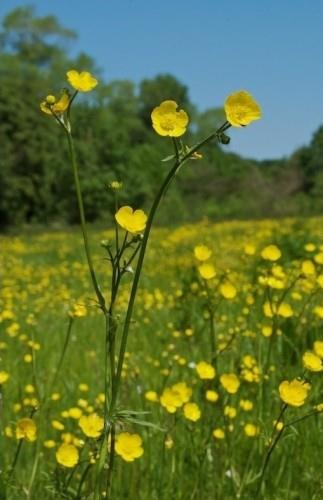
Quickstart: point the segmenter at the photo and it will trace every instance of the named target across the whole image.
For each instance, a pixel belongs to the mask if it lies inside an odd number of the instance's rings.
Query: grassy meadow
[[[323,375],[313,361],[306,362],[305,352],[316,352],[315,359],[323,356],[323,218],[218,223],[203,222],[174,229],[153,229],[140,282],[126,355],[118,404],[119,409],[138,412],[116,422],[116,434],[127,433],[138,435],[133,455],[118,450],[114,459],[111,498],[155,500],[224,499],[323,499],[322,456],[323,436],[322,402]],[[105,330],[104,322],[93,293],[79,230],[1,237],[0,333],[0,382],[2,411],[1,461],[5,473],[1,483],[1,498],[24,499],[92,498],[94,473],[98,455],[99,437],[91,437],[80,425],[80,417],[95,414],[103,418]],[[111,273],[106,251],[100,241],[113,238],[113,232],[92,230],[90,235],[94,263],[103,292],[109,294]],[[280,383],[299,378],[309,391],[297,404],[286,403],[279,390]],[[122,283],[115,309],[117,318],[123,319],[128,301],[132,273],[130,268]],[[63,442],[77,449],[76,464],[62,465],[56,455]],[[205,261],[196,257],[202,245],[211,251]],[[22,419],[31,419],[36,428],[21,427]],[[118,329],[115,344],[121,342]]]

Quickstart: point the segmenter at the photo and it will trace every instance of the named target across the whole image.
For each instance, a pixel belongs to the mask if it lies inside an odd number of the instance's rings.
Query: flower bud
[[[45,100],[46,100],[46,103],[50,105],[51,105],[55,104],[56,100],[55,96],[51,95],[48,95]]]

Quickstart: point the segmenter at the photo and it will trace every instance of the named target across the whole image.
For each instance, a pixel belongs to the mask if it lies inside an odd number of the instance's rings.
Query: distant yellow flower
[[[67,92],[63,92],[61,96],[58,100],[53,96],[50,95],[46,97],[46,98],[40,105],[40,109],[45,113],[51,115],[55,114],[59,116],[60,115],[64,113],[67,109],[69,105],[70,101],[70,97],[68,93]]]
[[[141,437],[137,434],[131,434],[127,432],[124,432],[117,435],[116,440],[115,447],[116,453],[122,457],[126,462],[131,462],[143,455],[144,451],[142,447],[142,441]]]
[[[227,281],[228,282],[223,282],[220,286],[220,292],[223,297],[228,300],[235,298],[237,291],[235,287],[229,282]]]
[[[289,303],[282,302],[279,306],[277,310],[277,314],[282,317],[287,318],[292,317],[294,313],[294,312],[292,308]]]
[[[280,397],[282,401],[289,405],[293,406],[298,407],[302,406],[304,404],[307,397],[311,386],[307,383],[295,379],[290,382],[286,380],[282,382],[279,386],[279,391]]]
[[[182,403],[187,403],[192,395],[192,390],[190,387],[189,388],[185,382],[180,382],[175,384],[170,388],[178,394],[182,401]]]
[[[131,233],[139,233],[143,231],[146,227],[147,217],[143,210],[134,210],[128,206],[124,206],[119,209],[115,215],[116,220],[121,227],[127,231]]]
[[[1,385],[7,382],[8,381],[10,376],[9,376],[8,372],[4,371],[0,371],[0,385]]]
[[[149,391],[145,392],[145,399],[146,399],[151,402],[158,402],[159,399],[158,396],[157,392],[153,391]]]
[[[207,390],[205,396],[207,401],[211,402],[215,402],[219,399],[219,395],[216,391],[212,390]]]
[[[32,442],[36,440],[37,434],[37,428],[35,423],[32,419],[28,418],[22,418],[17,422],[16,429],[16,438],[19,439],[25,439],[28,441]]]
[[[56,459],[59,464],[65,466],[63,467],[72,468],[78,463],[79,457],[79,453],[77,447],[72,444],[63,443],[58,449],[56,453]]]
[[[50,439],[51,440],[45,440],[43,444],[45,448],[50,449],[55,447],[56,445],[55,441]]]
[[[68,416],[72,418],[77,420],[81,417],[83,412],[82,411],[80,408],[76,407],[73,407],[68,410]]]
[[[182,136],[185,132],[188,124],[189,119],[187,113],[183,110],[177,111],[178,105],[175,101],[171,100],[166,100],[161,103],[158,107],[154,108],[151,114],[152,124],[154,129],[159,135],[163,136],[178,137]]]
[[[235,394],[238,390],[240,386],[240,382],[238,377],[233,373],[230,373],[226,374],[222,374],[220,377],[220,382],[226,391],[230,394]]]
[[[194,248],[194,254],[197,260],[202,261],[208,260],[210,257],[212,253],[212,252],[207,246],[203,245],[199,245]]]
[[[314,263],[310,260],[306,260],[302,262],[302,266],[301,267],[303,274],[308,275],[315,275],[316,271]]]
[[[208,280],[214,278],[216,275],[216,271],[213,265],[211,264],[204,263],[199,266],[198,269],[201,276],[203,278],[206,280]]]
[[[237,412],[236,408],[228,405],[224,407],[224,415],[229,418],[232,419],[236,418]]]
[[[199,377],[203,380],[211,380],[215,378],[216,374],[214,367],[210,364],[206,362],[202,361],[196,365],[196,370],[198,374]]]
[[[170,388],[165,388],[160,398],[160,402],[163,407],[170,413],[175,413],[177,409],[181,407],[183,405],[183,401],[179,393]]]
[[[98,416],[98,415],[94,413],[87,416],[85,416],[85,415],[81,417],[78,423],[82,430],[84,434],[88,437],[95,438],[99,437],[103,429],[104,425],[104,419]]]
[[[217,439],[222,440],[225,438],[225,434],[223,430],[224,429],[219,428],[215,428],[217,429],[214,429],[212,435],[213,433],[213,437]]]
[[[186,403],[183,408],[183,410],[185,418],[194,422],[200,419],[201,415],[201,412],[197,404],[193,403]]]
[[[66,73],[68,81],[73,88],[78,91],[83,92],[88,92],[92,90],[97,86],[98,82],[90,73],[85,71],[79,72],[75,70],[71,70]]]
[[[246,436],[251,437],[256,437],[259,433],[259,427],[253,424],[249,423],[244,426],[244,431],[246,435]]]
[[[281,256],[282,255],[280,250],[277,246],[272,244],[264,248],[261,253],[261,257],[265,260],[273,261],[277,261]]]
[[[57,430],[62,431],[60,430],[64,430],[65,426],[61,422],[57,420],[53,420],[51,423],[52,427]]]
[[[315,354],[311,352],[305,352],[302,358],[304,367],[308,370],[314,372],[319,372],[323,370],[323,366],[321,358]]]
[[[239,404],[241,408],[245,411],[251,411],[253,408],[253,402],[249,400],[245,400],[241,399]]]
[[[236,127],[246,126],[253,121],[261,118],[262,114],[261,109],[259,105],[254,99],[251,94],[246,91],[242,90],[234,93],[228,96],[224,104],[224,108],[226,115],[227,121],[232,125]]]

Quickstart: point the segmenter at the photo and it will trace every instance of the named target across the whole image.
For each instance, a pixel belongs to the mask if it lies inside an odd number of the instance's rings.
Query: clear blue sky
[[[103,70],[106,80],[128,78],[138,83],[143,77],[152,77],[159,73],[168,72],[176,76],[189,87],[191,100],[202,110],[210,107],[221,106],[226,96],[234,90],[243,89],[249,90],[261,104],[263,109],[263,119],[242,130],[231,131],[232,141],[230,148],[244,155],[263,159],[288,155],[296,148],[307,143],[315,129],[323,122],[323,0],[315,0],[188,0],[36,0],[29,2],[14,0],[0,0],[0,17],[16,7],[32,3],[40,15],[55,14],[65,26],[77,31],[80,37],[72,48],[72,53],[83,50],[93,56]]]

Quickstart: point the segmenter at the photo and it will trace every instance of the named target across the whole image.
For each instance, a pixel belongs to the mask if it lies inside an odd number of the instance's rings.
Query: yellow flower
[[[206,280],[208,280],[214,278],[216,275],[216,271],[213,265],[211,264],[204,263],[198,267],[199,272],[202,278],[203,278]]]
[[[239,404],[241,408],[245,411],[251,411],[253,409],[253,405],[252,401],[248,400],[244,400],[242,399]]]
[[[9,375],[6,371],[0,371],[0,385],[1,385],[7,382],[10,376]]]
[[[323,366],[321,358],[315,354],[311,352],[305,352],[302,358],[304,367],[308,370],[314,372],[319,372],[323,370]]]
[[[293,406],[298,407],[302,406],[305,402],[306,398],[308,397],[308,393],[310,389],[310,384],[295,379],[290,382],[286,380],[282,382],[279,386],[279,391],[280,397],[282,401],[289,405]]]
[[[64,466],[68,468],[72,468],[78,463],[79,457],[79,453],[77,448],[72,444],[63,443],[58,449],[56,453],[56,459],[59,464]]]
[[[226,115],[227,121],[232,125],[236,127],[246,126],[253,121],[260,119],[262,115],[260,106],[247,91],[242,90],[234,93],[228,96],[224,104],[224,108]]]
[[[220,382],[227,392],[231,394],[235,394],[238,390],[240,385],[240,382],[238,378],[235,374],[231,373],[227,374],[224,374],[220,376]]]
[[[214,367],[210,364],[206,362],[202,361],[196,365],[196,370],[198,374],[199,377],[203,380],[211,380],[215,378],[216,373]]]
[[[78,91],[84,92],[88,92],[92,90],[97,86],[98,82],[90,73],[85,71],[79,72],[75,70],[71,70],[66,73],[68,81],[73,88]]]
[[[80,408],[76,407],[73,407],[68,410],[68,416],[72,418],[77,420],[81,417],[83,412],[82,411]]]
[[[216,391],[212,390],[207,390],[205,396],[207,401],[211,402],[215,402],[219,399],[219,395]]]
[[[293,316],[294,312],[292,308],[288,303],[282,302],[279,306],[277,312],[278,315],[284,317],[284,318],[288,318]]]
[[[318,340],[314,342],[313,347],[314,351],[316,355],[323,359],[323,341]]]
[[[16,429],[16,438],[19,439],[25,439],[28,441],[32,442],[36,440],[37,434],[37,428],[35,423],[32,419],[28,418],[22,418],[17,422]]]
[[[121,456],[126,462],[131,462],[143,455],[144,451],[142,447],[142,441],[141,437],[137,434],[131,434],[127,432],[124,432],[119,434],[116,438],[115,449],[117,454]]]
[[[41,111],[42,111],[47,114],[52,115],[54,114],[59,115],[63,114],[67,109],[69,105],[70,101],[70,97],[68,93],[67,92],[63,92],[61,96],[58,101],[57,101],[55,97],[50,95],[46,97],[45,101],[41,102],[40,107]]]
[[[217,429],[214,429],[212,435],[213,433],[214,438],[221,440],[223,440],[225,438],[225,434],[223,430],[224,429],[219,428],[215,428]]]
[[[87,416],[82,416],[78,422],[84,434],[88,437],[95,438],[99,437],[103,429],[104,425],[104,419],[98,416],[98,415],[94,413]]]
[[[57,430],[62,431],[60,430],[64,430],[64,424],[63,424],[57,420],[53,420],[51,423],[52,427]]]
[[[175,413],[177,409],[178,408],[179,408],[183,405],[183,401],[179,393],[171,388],[165,388],[160,398],[160,402],[163,407],[170,413]]]
[[[220,292],[221,294],[224,298],[229,300],[235,298],[237,291],[235,287],[229,282],[225,282],[220,285]]]
[[[152,124],[153,128],[159,135],[163,136],[178,137],[182,136],[185,132],[188,124],[189,119],[187,113],[183,110],[177,111],[178,105],[175,101],[171,100],[166,100],[161,103],[158,107],[154,108],[151,114]]]
[[[180,382],[176,384],[174,384],[171,388],[172,390],[178,394],[182,401],[182,403],[184,403],[188,402],[192,394],[192,390],[190,387],[189,388],[185,382]]]
[[[50,449],[55,447],[56,445],[55,441],[50,439],[49,440],[45,440],[43,444],[45,448]]]
[[[208,260],[210,257],[212,253],[212,252],[207,246],[203,245],[199,245],[194,248],[194,254],[197,260],[202,261]]]
[[[301,269],[303,274],[308,275],[315,275],[316,271],[315,266],[311,260],[305,260],[307,261],[303,261],[302,264]]]
[[[183,410],[185,418],[194,422],[200,419],[201,415],[201,412],[197,404],[193,403],[186,403],[183,408]]]
[[[244,425],[244,430],[245,434],[249,437],[254,437],[258,435],[259,433],[259,427],[253,424],[249,424],[251,423]]]
[[[143,231],[146,227],[147,217],[143,210],[134,210],[128,206],[124,206],[119,209],[115,215],[116,220],[121,227],[127,231],[131,233],[138,233]]]
[[[237,412],[236,408],[232,407],[227,405],[227,406],[224,407],[224,415],[231,419],[234,419],[236,417],[237,413]]]
[[[279,248],[275,245],[269,245],[262,250],[261,255],[261,256],[264,260],[275,261],[279,260],[281,256],[281,252]]]
[[[146,399],[151,402],[158,402],[159,398],[158,399],[158,394],[154,391],[149,391],[145,392],[145,399]]]

